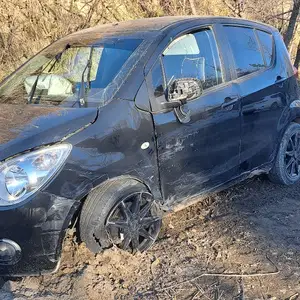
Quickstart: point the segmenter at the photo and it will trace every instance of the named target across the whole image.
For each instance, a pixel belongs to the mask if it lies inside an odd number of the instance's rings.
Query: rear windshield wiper
[[[80,90],[78,100],[71,106],[74,107],[74,105],[78,102],[80,107],[84,106],[87,107],[87,94],[91,87],[90,76],[92,64],[92,60],[93,48],[92,46],[91,48],[88,60],[86,65],[84,69],[82,74]],[[88,88],[85,87],[85,75],[86,71],[88,71],[87,76],[87,80]]]

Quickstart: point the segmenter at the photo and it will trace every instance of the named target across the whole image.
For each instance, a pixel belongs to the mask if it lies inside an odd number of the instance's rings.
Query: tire
[[[145,185],[133,179],[119,179],[117,180],[111,180],[106,182],[91,192],[83,205],[79,221],[79,230],[81,240],[85,242],[88,249],[95,253],[99,252],[106,248],[109,248],[115,244],[120,248],[131,252],[142,251],[146,251],[155,241],[159,233],[162,223],[158,211],[158,207],[152,197]],[[146,237],[147,233],[150,236]]]
[[[296,123],[291,123],[285,132],[281,142],[279,148],[273,167],[269,174],[269,178],[272,182],[281,184],[286,185],[291,185],[299,181],[300,177],[300,124]]]

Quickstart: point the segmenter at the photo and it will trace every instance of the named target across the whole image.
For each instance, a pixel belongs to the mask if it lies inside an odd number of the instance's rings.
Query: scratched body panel
[[[152,119],[150,113],[138,111],[133,102],[124,100],[114,100],[110,106],[101,107],[97,121],[75,135],[71,135],[66,141],[72,143],[73,149],[64,167],[55,179],[42,191],[30,198],[26,204],[13,210],[0,211],[0,236],[9,236],[12,240],[17,240],[24,253],[22,260],[13,267],[0,267],[0,273],[17,275],[22,274],[34,274],[37,269],[46,270],[55,268],[59,260],[62,243],[66,230],[75,212],[81,204],[80,200],[94,188],[107,179],[121,176],[129,176],[142,181],[149,187],[157,199],[161,198],[159,187],[156,150]],[[141,145],[145,142],[149,142],[149,147],[141,150]]]
[[[73,144],[73,150],[70,157],[67,162],[66,166],[57,179],[60,180],[60,176],[71,179],[65,182],[61,188],[62,196],[69,197],[68,192],[76,190],[76,197],[81,197],[89,191],[91,187],[95,187],[105,180],[122,175],[128,175],[138,178],[147,184],[158,198],[159,194],[159,187],[155,139],[151,114],[147,112],[142,112],[137,109],[132,101],[118,100],[113,100],[111,104],[100,109],[97,121],[83,131],[69,138],[68,141]],[[148,142],[150,146],[146,149],[142,149],[141,146],[144,142]],[[71,182],[74,186],[68,187]]]
[[[97,108],[79,109],[75,109],[56,107],[27,106],[5,105],[1,104],[0,121],[0,160],[2,160],[27,150],[60,141],[66,136],[83,127],[89,124],[95,120],[97,116]]]
[[[221,105],[227,93],[234,93],[235,86],[229,86],[212,94],[203,95],[200,99],[189,102],[185,107],[191,111],[191,121],[186,124],[178,123],[173,113],[161,114],[154,115],[154,120],[157,133],[159,166],[160,168],[162,189],[164,196],[170,204],[180,201],[180,199],[208,190],[220,184],[228,179],[238,176],[240,139],[240,132],[239,119],[240,113],[239,104],[236,104],[232,110],[228,111],[221,109]]]
[[[0,269],[1,274],[12,275],[14,276],[30,274],[36,274],[45,270],[54,270],[59,262],[60,252],[65,231],[70,221],[80,202],[72,199],[65,198],[46,192],[40,192],[35,195],[34,200],[29,202],[22,207],[9,211],[4,211],[0,212],[0,235],[17,241],[22,249],[22,259],[19,263],[12,266],[1,266]]]

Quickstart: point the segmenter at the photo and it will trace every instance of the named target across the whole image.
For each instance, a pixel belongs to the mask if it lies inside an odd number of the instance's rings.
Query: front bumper
[[[81,201],[61,197],[45,192],[38,192],[32,199],[23,206],[15,209],[0,211],[0,239],[8,239],[13,241],[19,245],[21,249],[21,255],[19,261],[8,265],[0,265],[0,276],[14,276],[37,275],[50,272],[55,271],[58,266],[60,258],[62,244],[66,231],[71,220]]]

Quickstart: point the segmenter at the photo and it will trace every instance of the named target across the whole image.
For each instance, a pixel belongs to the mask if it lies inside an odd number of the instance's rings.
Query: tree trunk
[[[299,41],[297,50],[296,57],[294,62],[294,66],[298,69],[299,69],[300,61],[300,41]]]
[[[289,22],[288,27],[284,35],[284,41],[288,49],[294,33],[297,21],[298,15],[299,17],[300,5],[300,0],[294,0],[294,2],[291,16]]]

